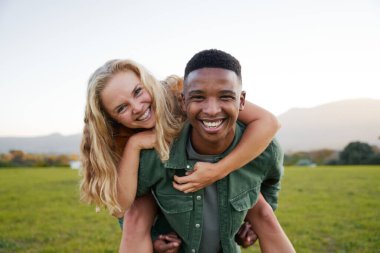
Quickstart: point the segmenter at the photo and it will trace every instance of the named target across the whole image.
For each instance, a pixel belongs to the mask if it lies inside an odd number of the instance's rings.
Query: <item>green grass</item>
[[[380,252],[380,166],[339,166],[335,167],[323,166],[314,168],[302,167],[286,167],[280,198],[279,209],[275,212],[285,231],[295,246],[297,252],[308,253],[324,252],[329,253],[369,253]],[[256,244],[253,248],[243,252],[260,252]]]
[[[66,169],[1,169],[0,174],[0,252],[109,252],[117,252],[121,232],[115,219],[106,212],[96,213],[94,207],[87,206],[79,202],[79,180],[78,171]]]
[[[298,252],[303,253],[314,252],[355,253],[353,252],[369,253],[380,252],[380,166],[326,167],[313,168],[295,167],[286,168],[280,198],[279,209],[275,212],[279,220]],[[7,252],[117,252],[121,232],[115,219],[106,212],[95,213],[94,209],[79,202],[78,182],[79,178],[77,171],[66,169],[0,169],[0,253]],[[246,253],[260,252],[257,245],[242,252]]]

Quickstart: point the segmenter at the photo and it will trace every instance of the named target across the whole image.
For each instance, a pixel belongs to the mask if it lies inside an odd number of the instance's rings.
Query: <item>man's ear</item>
[[[245,99],[246,93],[245,91],[241,91],[240,97],[240,101],[239,110],[240,111],[244,110],[245,103]]]
[[[181,93],[179,97],[180,102],[179,100],[181,107],[181,109],[185,114],[186,110],[185,101],[185,97],[183,93]]]

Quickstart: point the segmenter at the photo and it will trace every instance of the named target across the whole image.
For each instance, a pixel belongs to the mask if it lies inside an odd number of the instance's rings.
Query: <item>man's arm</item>
[[[277,140],[274,139],[270,146],[271,150],[271,159],[272,157],[271,164],[270,168],[268,168],[266,176],[261,186],[261,192],[265,199],[274,211],[278,205],[278,195],[280,188],[280,181],[283,174],[283,168],[284,170],[283,163],[284,155],[282,150]]]

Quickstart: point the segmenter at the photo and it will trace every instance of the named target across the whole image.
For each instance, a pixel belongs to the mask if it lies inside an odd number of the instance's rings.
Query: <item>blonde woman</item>
[[[113,60],[106,63],[94,72],[89,81],[85,114],[85,126],[81,147],[83,167],[83,176],[81,184],[81,199],[86,202],[107,208],[111,214],[121,218],[125,213],[124,220],[123,235],[119,252],[153,252],[150,234],[150,228],[156,214],[156,207],[152,197],[148,196],[135,200],[140,149],[154,148],[164,163],[169,157],[170,145],[181,129],[184,118],[178,106],[177,96],[181,87],[180,79],[171,76],[166,82],[159,83],[142,65],[130,60]],[[181,178],[172,185],[179,190],[187,192],[194,192],[209,185],[232,172],[259,155],[267,146],[278,129],[279,124],[274,116],[260,107],[248,103],[245,110],[239,114],[239,120],[245,123],[247,127],[242,140],[233,152],[217,163],[197,163],[192,174]],[[261,221],[260,225],[266,226],[269,231],[279,225],[272,211],[261,197],[255,207],[259,211],[249,213],[256,216],[253,220]],[[170,236],[164,238],[166,250],[174,250],[178,249],[180,242]],[[252,234],[245,243],[249,245],[254,238]],[[263,220],[260,214],[266,214]]]

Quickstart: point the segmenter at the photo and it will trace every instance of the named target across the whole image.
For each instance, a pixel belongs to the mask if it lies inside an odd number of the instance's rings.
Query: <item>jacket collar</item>
[[[169,160],[165,161],[164,167],[170,169],[181,169],[192,170],[194,166],[197,161],[192,160],[188,160],[187,157],[186,145],[190,135],[192,127],[188,122],[185,122],[184,126],[179,136],[173,143],[171,148]],[[235,130],[235,136],[232,143],[222,155],[221,157],[227,156],[236,146],[240,140],[244,129],[244,124],[237,122]]]

